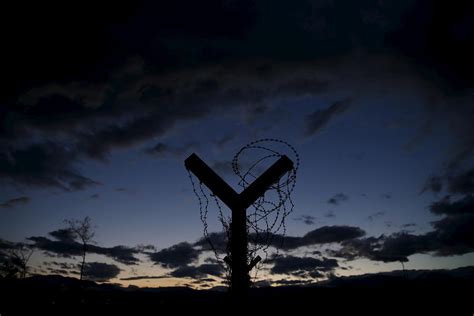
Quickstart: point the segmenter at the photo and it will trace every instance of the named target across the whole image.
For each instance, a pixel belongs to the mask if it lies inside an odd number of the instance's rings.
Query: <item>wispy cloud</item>
[[[322,110],[317,110],[310,114],[306,118],[306,125],[305,136],[311,136],[317,133],[327,125],[332,119],[348,110],[352,101],[351,99],[345,99],[336,101],[328,107]]]
[[[0,208],[14,208],[15,206],[22,205],[29,203],[32,200],[28,197],[26,196],[22,196],[20,197],[14,198],[7,200],[2,203],[0,203]]]
[[[336,194],[327,200],[328,205],[329,204],[338,205],[342,202],[344,202],[348,200],[349,198],[349,196],[341,192]]]

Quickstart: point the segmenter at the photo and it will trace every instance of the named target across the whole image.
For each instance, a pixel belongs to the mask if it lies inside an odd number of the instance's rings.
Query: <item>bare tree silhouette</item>
[[[86,216],[83,220],[65,220],[65,223],[68,224],[68,228],[74,238],[81,242],[83,247],[82,250],[82,261],[80,267],[80,280],[83,280],[83,275],[86,257],[86,255],[88,250],[88,246],[93,242],[93,238],[95,234],[94,228],[92,225],[92,221],[90,217]]]
[[[404,274],[405,272],[405,266],[403,261],[401,260],[400,259],[401,266],[402,264],[402,270]]]
[[[13,247],[7,250],[5,254],[5,259],[0,268],[0,272],[3,278],[14,278],[18,277],[21,278],[25,278],[28,272],[28,263],[34,251],[32,248],[27,245],[22,243],[18,243]]]

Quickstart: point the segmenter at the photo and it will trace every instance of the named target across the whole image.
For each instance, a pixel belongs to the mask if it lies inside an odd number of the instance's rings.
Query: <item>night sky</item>
[[[268,138],[285,140],[297,149],[301,162],[293,195],[294,210],[286,219],[287,246],[272,245],[269,256],[254,281],[260,285],[316,282],[331,277],[397,270],[404,269],[450,269],[474,264],[474,112],[473,75],[474,6],[471,2],[431,1],[337,0],[273,1],[229,0],[120,1],[108,6],[97,2],[70,1],[52,5],[42,2],[2,6],[0,121],[0,250],[22,241],[36,249],[30,263],[32,273],[77,276],[77,243],[64,234],[65,220],[90,217],[96,227],[95,243],[87,257],[89,279],[142,286],[165,286],[186,285],[206,288],[222,284],[223,270],[205,246],[199,205],[183,162],[194,151],[238,191],[238,179],[232,172],[230,163],[236,151],[251,141]],[[221,230],[215,211],[209,213],[209,229],[219,240]]]

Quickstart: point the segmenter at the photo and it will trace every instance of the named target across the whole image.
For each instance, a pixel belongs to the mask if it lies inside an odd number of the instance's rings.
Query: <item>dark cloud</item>
[[[161,69],[187,62],[193,64],[197,61],[217,56],[218,49],[209,47],[209,40],[238,38],[244,34],[253,22],[254,10],[252,4],[247,1],[232,3],[221,1],[198,5],[191,1],[165,2],[143,1],[139,3],[127,1],[116,6],[112,14],[108,5],[96,5],[92,11],[89,7],[78,7],[71,12],[67,7],[48,4],[31,8],[36,14],[26,14],[21,6],[12,4],[8,6],[8,21],[13,22],[22,16],[38,27],[32,30],[22,25],[15,29],[15,34],[5,34],[6,57],[11,63],[1,62],[5,69],[5,76],[13,78],[8,86],[9,90],[17,91],[20,87],[33,82],[51,80],[66,81],[74,78],[87,79],[97,83],[110,76],[111,69],[123,66],[124,57],[140,55],[146,57],[152,66]],[[27,54],[34,47],[41,47],[35,51],[35,55]],[[90,22],[86,26],[78,26],[84,19]],[[63,38],[64,31],[70,34],[71,38]],[[205,41],[196,41],[195,38],[209,38]],[[56,29],[56,25],[63,25],[62,31]],[[177,23],[177,17],[185,23]],[[53,14],[54,9],[62,15]],[[93,52],[88,47],[96,47]]]
[[[387,258],[383,255],[379,255],[381,245],[383,241],[383,236],[377,238],[375,237],[370,237],[351,240],[346,242],[342,243],[342,248],[338,250],[328,250],[328,252],[331,256],[344,258],[348,260],[353,260],[359,258],[367,258],[372,260],[381,261],[407,261],[407,259],[400,256],[393,258]]]
[[[205,276],[204,274],[200,273],[196,267],[186,265],[178,268],[170,273],[171,276],[179,278],[183,278],[187,277],[192,278],[196,278],[200,277]]]
[[[437,175],[432,176],[427,180],[427,184],[424,189],[430,189],[434,192],[440,191],[443,186],[449,188],[449,182],[451,182],[453,177],[456,177],[466,169],[472,169],[472,165],[474,156],[474,127],[470,119],[474,114],[474,107],[472,107],[472,95],[461,97],[453,97],[439,96],[437,102],[430,103],[426,107],[424,117],[420,120],[426,121],[433,125],[433,131],[427,135],[434,136],[433,133],[441,127],[445,128],[452,140],[451,144],[444,159],[443,166]],[[445,181],[444,185],[439,182]],[[457,106],[452,106],[454,102]]]
[[[460,141],[457,145],[458,148],[453,149],[454,154],[447,160],[447,164],[446,173],[448,174],[454,171],[459,169],[467,162],[472,161],[474,154],[474,139],[466,137],[472,136],[473,130],[466,130],[463,134],[457,133],[456,137],[463,138],[467,138]],[[456,114],[460,115],[473,115],[474,113],[458,113]],[[463,124],[463,122],[456,122],[455,124]],[[467,125],[470,126],[472,129],[472,125]]]
[[[443,199],[437,203],[432,204],[430,208],[432,213],[445,215],[439,220],[432,222],[434,228],[433,232],[426,234],[433,238],[433,251],[438,255],[444,256],[449,255],[463,254],[471,252],[474,252],[474,232],[472,228],[474,224],[474,199],[472,195],[468,195],[456,201],[451,202],[449,199]]]
[[[192,74],[183,75],[178,81],[172,80],[163,75],[147,77],[140,75],[131,84],[110,93],[115,95],[113,104],[104,104],[87,110],[89,114],[85,116],[77,113],[71,113],[71,117],[76,117],[76,123],[63,126],[47,125],[56,121],[49,117],[43,124],[32,126],[22,138],[22,142],[12,142],[9,137],[3,140],[4,153],[0,158],[0,175],[14,183],[28,186],[57,187],[67,190],[78,190],[98,183],[83,175],[76,167],[81,159],[93,159],[105,161],[112,150],[135,146],[153,138],[158,138],[169,132],[176,124],[202,118],[210,114],[216,115],[223,112],[221,104],[227,104],[226,111],[253,111],[254,107],[266,99],[274,96],[274,92],[267,89],[278,91],[268,83],[258,88],[251,88],[240,82],[234,82],[229,68],[229,74],[223,75],[212,70],[203,71],[209,79],[198,79]],[[189,146],[181,147],[171,147],[160,142],[152,148],[144,149],[148,153],[157,156],[168,154],[176,155],[186,151]],[[12,121],[6,126],[34,124],[21,113],[18,117],[13,113],[8,114]],[[28,107],[41,109],[43,97],[39,92],[30,93],[28,100],[33,104]],[[202,89],[203,81],[215,81],[218,76],[219,85],[214,89]],[[40,89],[45,93],[66,93],[64,89],[54,90],[49,84]],[[64,103],[60,111],[66,111],[69,107]],[[31,113],[34,119],[39,115]],[[17,107],[9,109],[14,112]],[[255,77],[251,73],[246,76]]]
[[[422,72],[438,77],[437,79],[442,81],[442,87],[452,93],[458,93],[472,87],[473,80],[471,75],[474,70],[471,59],[474,52],[471,43],[474,38],[474,25],[472,21],[474,10],[472,3],[460,3],[454,6],[450,5],[443,1],[414,1],[412,7],[401,16],[400,27],[388,33],[386,38],[393,48],[412,59],[418,66]]]
[[[170,273],[171,276],[179,278],[189,277],[190,278],[202,278],[210,275],[218,277],[222,277],[224,273],[224,269],[221,265],[217,264],[204,264],[197,266],[191,266],[187,265],[179,267],[175,270]]]
[[[368,78],[370,82],[386,82],[386,77],[399,76],[392,70],[409,68],[409,77],[418,79],[418,73],[427,74],[422,77],[457,91],[472,86],[470,63],[472,35],[472,24],[469,19],[472,5],[463,3],[460,10],[448,8],[440,1],[399,2],[392,4],[374,0],[367,0],[349,3],[327,1],[297,2],[284,6],[266,2],[216,0],[205,4],[182,0],[174,2],[129,1],[116,5],[112,13],[107,5],[96,5],[92,11],[87,6],[70,10],[64,6],[36,5],[26,14],[20,5],[9,4],[7,26],[21,20],[28,20],[35,29],[19,24],[13,32],[3,34],[5,58],[0,61],[4,86],[0,95],[0,144],[3,154],[0,160],[0,176],[16,184],[41,187],[47,186],[75,190],[94,185],[96,181],[81,173],[75,166],[83,159],[105,160],[113,150],[133,146],[167,135],[177,124],[224,112],[222,104],[226,104],[225,111],[240,110],[251,116],[264,114],[271,98],[302,96],[332,91],[348,78]],[[340,99],[325,109],[310,114],[307,119],[307,134],[314,134],[347,109],[350,99]],[[473,153],[472,129],[467,128],[461,133],[459,150],[453,151],[453,161],[462,161]],[[452,106],[442,109],[468,123],[472,113]],[[358,51],[366,51],[367,59],[353,58],[355,43]],[[367,75],[368,70],[379,75],[374,79]],[[376,60],[384,59],[384,67],[380,67]],[[470,126],[466,123],[452,126]]]
[[[180,243],[153,253],[148,253],[149,257],[155,264],[159,264],[165,267],[170,268],[184,267],[193,262],[199,257],[200,251],[195,249],[190,243],[184,242]]]
[[[215,279],[211,278],[202,278],[197,280],[196,280],[191,283],[193,284],[197,284],[205,286],[206,285],[210,285],[206,283],[211,283],[216,281]]]
[[[446,215],[450,216],[474,213],[474,195],[467,195],[459,200],[455,201],[451,201],[451,198],[448,196],[437,202],[430,204],[430,210],[433,214],[440,215]]]
[[[43,264],[49,272],[49,273],[54,274],[64,275],[75,274],[80,270],[80,264],[74,263],[61,262],[53,261],[47,262],[49,261],[44,261]]]
[[[69,271],[64,269],[59,269],[50,267],[48,268],[47,269],[50,274],[69,275],[67,274],[71,273]]]
[[[236,138],[237,135],[234,133],[230,133],[232,134],[228,134],[216,140],[215,143],[216,146],[221,149],[224,147]],[[260,113],[260,108],[258,107],[255,109],[259,111],[257,112]]]
[[[184,154],[191,146],[179,147],[172,147],[168,145],[161,142],[159,143],[158,143],[152,147],[148,148],[145,149],[145,153],[146,153],[152,156],[160,158],[160,157],[173,156],[180,156]]]
[[[295,280],[282,279],[278,280],[270,282],[268,280],[269,284],[266,286],[270,286],[270,284],[274,284],[286,286],[295,286],[308,284],[314,281],[309,280],[301,280],[303,279]],[[319,276],[315,275],[319,273],[316,270],[314,278],[316,278]],[[323,276],[322,273],[321,276]]]
[[[385,212],[380,211],[378,212],[377,212],[373,214],[372,214],[367,217],[368,221],[372,222],[373,220],[382,216],[385,215]]]
[[[216,264],[220,262],[214,257],[208,257],[206,258],[205,258],[204,262],[207,263],[211,263]]]
[[[392,194],[390,193],[385,193],[381,194],[381,197],[385,199],[390,199],[392,198]]]
[[[126,148],[140,143],[154,136],[161,136],[174,125],[176,119],[171,115],[167,120],[163,115],[157,114],[130,119],[126,122],[121,124],[118,122],[110,122],[107,126],[93,129],[78,134],[76,145],[78,151],[93,159],[101,160],[105,160],[113,148]]]
[[[317,110],[306,117],[306,128],[305,132],[306,136],[311,136],[317,133],[324,127],[335,117],[345,112],[349,108],[351,101],[349,98],[344,100],[340,100],[335,102],[327,108],[322,110]]]
[[[121,269],[114,264],[110,264],[98,262],[87,262],[84,266],[84,277],[89,280],[103,282],[108,281],[118,276],[121,271]]]
[[[371,259],[377,261],[390,262],[397,261],[408,262],[408,256],[419,253],[425,253],[429,251],[431,247],[431,239],[429,235],[414,235],[402,232],[400,233],[396,233],[383,239],[382,247],[378,250],[376,249],[371,253],[372,257]]]
[[[85,187],[100,184],[89,178],[82,176],[78,170],[74,166],[77,158],[76,153],[65,146],[50,142],[40,144],[35,144],[24,148],[10,149],[5,150],[0,156],[0,177],[11,183],[18,183],[27,186],[46,186],[57,187],[67,191],[84,189]]]
[[[334,218],[335,216],[334,212],[332,211],[327,211],[324,215],[324,217],[329,218]]]
[[[441,177],[437,176],[432,176],[427,179],[423,188],[422,189],[421,193],[423,193],[427,191],[432,191],[430,192],[438,193],[442,190],[443,186]]]
[[[139,280],[152,279],[160,279],[168,277],[163,275],[157,276],[151,276],[143,275],[141,276],[134,276],[130,277],[120,278],[120,280],[127,281]]]
[[[332,243],[336,243],[360,237],[366,234],[362,229],[357,227],[347,226],[324,226],[309,232],[302,237],[302,244],[313,244]]]
[[[91,199],[98,199],[100,196],[100,194],[96,193],[91,195],[88,197]]]
[[[341,250],[328,251],[333,256],[346,258],[351,260],[357,258],[362,257],[377,261],[389,262],[398,261],[404,262],[408,261],[408,257],[415,254],[428,253],[440,256],[462,255],[463,254],[474,252],[474,234],[472,228],[474,224],[474,199],[470,194],[458,200],[453,201],[448,197],[444,198],[430,205],[430,211],[434,214],[443,216],[443,218],[432,222],[433,230],[424,234],[414,235],[404,231],[387,236],[360,238],[343,241]],[[407,227],[413,226],[413,224],[403,225]]]
[[[225,252],[227,248],[228,238],[227,234],[223,232],[214,232],[208,234],[207,238],[205,237],[200,238],[199,240],[194,243],[194,246],[198,246],[199,247],[204,251],[211,251],[213,250],[211,246],[212,243],[212,245],[216,251],[221,252]]]
[[[320,259],[309,257],[280,256],[269,260],[268,263],[274,264],[270,271],[274,274],[284,274],[297,276],[304,277],[319,277],[323,275],[322,272],[326,272],[330,271],[334,269],[338,266],[337,260],[324,258]]]
[[[92,245],[89,251],[104,255],[109,257],[123,264],[130,265],[139,264],[140,260],[134,256],[139,254],[140,250],[138,249],[121,245],[110,247],[100,247]]]
[[[272,283],[270,280],[256,280],[258,281],[254,281],[252,285],[255,287],[260,288],[271,287]]]
[[[49,234],[57,240],[53,240],[45,237],[37,236],[30,237],[26,239],[33,242],[32,247],[45,251],[47,253],[53,254],[60,257],[73,257],[82,255],[83,245],[75,240],[74,237],[68,229],[59,229]],[[135,257],[140,251],[134,248],[118,245],[120,246],[108,247],[102,247],[92,244],[87,246],[87,252],[106,256],[126,265],[131,265],[139,263],[139,259]]]
[[[0,238],[0,250],[6,250],[11,249],[15,247],[16,243],[5,240]]]
[[[49,235],[53,237],[62,242],[69,243],[73,243],[75,242],[76,234],[70,229],[66,229],[60,229],[50,232]]]
[[[110,151],[116,148],[124,148],[136,145],[154,137],[163,136],[179,122],[198,119],[204,117],[212,112],[222,112],[219,105],[225,102],[229,105],[228,110],[243,109],[253,110],[253,105],[262,97],[255,97],[253,92],[247,93],[230,82],[231,78],[226,79],[206,70],[201,78],[196,78],[192,73],[181,76],[180,80],[170,80],[166,75],[158,74],[154,76],[147,77],[140,73],[127,86],[121,86],[122,90],[111,90],[110,93],[115,96],[113,104],[101,104],[92,109],[90,117],[82,118],[78,114],[78,124],[63,126],[58,130],[54,128],[49,129],[49,133],[61,133],[69,138],[68,145],[75,150],[76,155],[82,155],[89,158],[102,160],[106,159]],[[52,89],[52,85],[46,85],[41,88],[37,88],[35,92],[28,92],[28,101],[34,109],[42,105],[37,103],[42,100],[44,94],[59,93],[63,94],[65,98],[69,98],[65,89]],[[156,146],[145,151],[156,155],[182,150],[166,146],[160,143]],[[42,126],[37,128],[43,130],[48,127]],[[43,90],[43,94],[38,93],[37,89]],[[250,104],[245,107],[241,104]],[[262,88],[262,92],[267,88]]]
[[[386,39],[392,50],[398,51],[416,64],[416,70],[429,80],[433,87],[429,90],[430,100],[425,106],[425,112],[423,118],[416,123],[420,127],[418,135],[431,135],[442,126],[449,130],[453,139],[452,145],[448,152],[443,169],[440,173],[441,178],[448,176],[472,162],[474,151],[474,129],[471,118],[474,114],[474,109],[472,105],[472,48],[470,44],[474,36],[474,26],[472,22],[472,17],[474,13],[474,6],[470,3],[452,6],[442,1],[429,2],[425,1],[416,1],[410,9],[401,16],[402,25],[387,34]],[[439,191],[441,187],[434,182],[433,191]]]
[[[148,244],[139,244],[134,248],[137,249],[139,251],[144,252],[144,253],[148,251],[156,251],[156,247],[154,245]]]
[[[349,198],[346,194],[342,193],[338,193],[332,197],[328,199],[327,203],[330,204],[337,205],[348,200]]]
[[[426,191],[430,191],[436,193],[438,193],[445,187],[448,193],[455,194],[469,194],[474,193],[474,169],[469,169],[460,172],[454,173],[447,173],[444,177],[438,176],[431,176],[427,181],[422,191],[422,193]]]
[[[249,241],[258,244],[269,244],[269,245],[279,249],[288,250],[296,249],[301,247],[321,244],[338,243],[352,239],[359,238],[365,235],[365,231],[357,227],[349,226],[324,226],[313,230],[300,237],[294,236],[284,236],[277,234],[270,234],[264,238],[264,237],[253,234],[249,234]],[[218,252],[225,253],[227,248],[227,235],[224,233],[218,233],[214,232],[209,234],[209,238],[210,238],[214,247]],[[193,245],[199,247],[200,251],[211,251],[212,249],[208,242],[207,238],[201,238]],[[196,250],[186,243],[183,248],[192,255],[193,259],[197,257]],[[182,257],[186,258],[190,256],[183,255]],[[175,247],[182,244],[179,244],[172,247]],[[193,260],[189,259],[189,263]]]
[[[78,256],[82,254],[82,245],[78,243],[73,240],[69,241],[56,240],[52,240],[45,237],[37,236],[33,236],[26,239],[33,242],[33,247],[59,256],[68,258],[69,257]]]
[[[115,191],[119,192],[123,192],[127,191],[127,188],[119,187],[120,188],[116,188]]]
[[[30,202],[32,200],[28,197],[26,196],[22,196],[20,197],[14,198],[7,200],[2,203],[0,203],[0,208],[12,208],[18,205],[26,204]]]
[[[320,244],[339,243],[343,241],[361,237],[365,235],[365,231],[357,227],[347,226],[323,226],[307,233],[301,237],[290,236],[274,235],[270,235],[270,245],[277,248],[288,250],[295,249],[300,247]]]
[[[471,169],[464,172],[451,176],[448,180],[448,192],[455,194],[470,194],[474,193],[474,169]]]
[[[210,275],[218,277],[223,277],[225,271],[222,265],[220,264],[213,264],[209,263],[207,264],[203,264],[197,267],[199,270],[199,271],[208,275]]]
[[[72,270],[80,268],[80,266],[79,264],[63,262],[53,261],[49,262],[44,262],[45,265],[52,265],[58,267],[62,269],[68,270]]]
[[[294,219],[294,220],[298,221],[302,221],[304,224],[309,225],[314,225],[315,223],[316,218],[314,216],[308,215],[301,215],[301,216]]]
[[[195,91],[188,91],[184,89],[172,102],[165,96],[147,94],[144,98],[145,91],[139,94],[135,94],[130,102],[139,104],[137,106],[121,108],[121,102],[129,103],[129,101],[117,99],[117,103],[110,107],[103,105],[91,110],[91,115],[84,118],[72,112],[72,116],[77,115],[77,123],[59,127],[47,126],[48,122],[56,122],[49,117],[40,127],[35,125],[33,130],[37,131],[38,136],[26,135],[24,142],[11,142],[5,138],[4,154],[0,158],[0,175],[14,183],[30,186],[47,186],[58,187],[68,190],[76,190],[98,183],[84,176],[75,167],[81,159],[92,159],[105,160],[112,149],[129,147],[143,142],[153,137],[162,136],[178,122],[186,120],[197,119],[209,114],[212,109],[219,110],[215,105],[216,99],[228,98],[216,92],[198,92],[205,95],[199,97],[195,95]],[[163,145],[159,145],[145,151],[156,155],[163,154],[165,150]],[[32,139],[42,140],[44,134],[50,134],[49,139],[58,139],[53,141],[31,143]],[[31,107],[36,108],[42,107],[41,99],[33,99]],[[165,152],[183,152],[184,148],[171,148],[167,147]],[[227,102],[235,108],[240,104],[238,99]],[[148,90],[152,89],[154,84],[137,82],[137,84],[148,86]],[[24,118],[19,118],[17,124],[28,125],[29,121],[23,122]],[[42,89],[46,91],[51,91],[51,86],[46,86]],[[68,104],[62,104],[63,110],[68,108]],[[116,93],[127,93],[127,91],[116,91]],[[39,116],[31,114],[35,119]],[[185,86],[189,83],[181,82]],[[17,145],[27,143],[21,147]],[[12,119],[16,115],[11,114]],[[194,85],[193,81],[188,84]]]

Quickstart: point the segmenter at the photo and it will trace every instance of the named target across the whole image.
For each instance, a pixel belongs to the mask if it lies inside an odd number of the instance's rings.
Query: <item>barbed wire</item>
[[[256,173],[260,173],[262,165],[270,161],[274,161],[285,155],[289,157],[294,163],[293,168],[282,177],[274,184],[270,186],[263,196],[257,199],[247,211],[247,223],[248,245],[247,262],[251,262],[261,250],[264,254],[264,259],[255,266],[255,273],[252,279],[256,280],[258,272],[267,260],[269,255],[268,251],[271,246],[275,246],[277,256],[279,247],[273,243],[275,235],[281,238],[279,242],[283,242],[286,231],[286,226],[285,222],[288,215],[293,212],[294,206],[291,196],[296,184],[296,177],[300,162],[299,154],[293,146],[287,142],[279,139],[266,138],[253,141],[242,147],[234,156],[232,160],[232,169],[235,175],[239,178],[238,185],[243,190],[257,178]],[[231,215],[226,215],[217,197],[199,182],[199,186],[197,186],[189,169],[188,174],[195,194],[198,199],[200,212],[200,218],[203,224],[204,238],[208,243],[218,263],[224,267],[226,272],[226,279],[230,278],[230,268],[221,257],[220,253],[230,256],[229,241],[231,237]],[[224,250],[222,246],[223,240],[221,240],[220,249],[215,245],[209,232],[208,216],[211,200],[217,209],[217,217],[223,229],[221,237],[226,237]],[[244,162],[244,156],[252,153],[258,157],[243,171]],[[281,152],[269,146],[276,145],[285,147],[287,152]],[[219,239],[219,234],[214,236]]]

